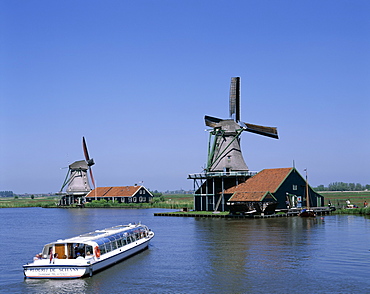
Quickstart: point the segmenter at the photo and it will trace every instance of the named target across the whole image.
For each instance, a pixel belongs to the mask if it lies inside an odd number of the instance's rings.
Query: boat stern
[[[23,269],[25,278],[33,278],[40,279],[44,278],[51,279],[57,278],[61,279],[65,278],[69,279],[78,278],[88,275],[92,276],[92,266],[90,263],[80,264],[53,263],[43,262],[34,262],[29,264],[23,265]]]

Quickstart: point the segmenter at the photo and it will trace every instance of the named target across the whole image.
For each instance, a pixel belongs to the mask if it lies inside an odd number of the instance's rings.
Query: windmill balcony
[[[232,171],[226,172],[212,172],[200,173],[190,174],[188,175],[188,179],[207,179],[211,178],[230,177],[234,177],[245,176],[249,177],[253,176],[258,173],[257,172],[251,171]]]

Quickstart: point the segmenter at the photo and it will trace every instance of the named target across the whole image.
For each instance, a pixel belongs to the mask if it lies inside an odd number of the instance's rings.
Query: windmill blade
[[[83,145],[83,149],[86,161],[87,161],[89,160],[89,156],[87,147],[86,142],[84,136],[83,138],[83,143],[82,141]]]
[[[269,127],[251,124],[249,123],[244,123],[246,131],[269,137],[273,138],[278,139],[277,127]]]
[[[235,115],[235,121],[238,122],[240,121],[240,77],[232,77],[231,80],[229,98],[229,107],[230,116],[231,118],[234,113]]]
[[[92,169],[91,166],[89,169],[90,173],[91,181],[95,190],[95,187],[96,189],[94,177],[93,176]]]
[[[89,155],[86,142],[84,136],[83,138],[83,149],[85,157],[86,160],[89,167],[89,169],[91,181],[93,185],[93,186],[95,190],[95,182],[92,171],[92,167],[91,166],[95,164],[93,159],[91,158],[90,160]]]
[[[90,160],[89,155],[86,142],[84,136],[83,138],[83,149],[86,161],[87,161],[89,167],[90,166],[91,166],[95,164],[93,159],[91,158]]]
[[[223,120],[215,117],[207,116],[205,116],[205,124],[210,127],[214,127],[213,128],[217,126],[217,124],[221,122]]]

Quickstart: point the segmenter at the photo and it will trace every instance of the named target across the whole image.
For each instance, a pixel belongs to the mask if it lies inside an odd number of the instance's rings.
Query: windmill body
[[[85,195],[92,190],[90,186],[87,174],[87,172],[89,168],[88,164],[85,160],[81,160],[75,162],[70,165],[69,166],[70,175],[66,191],[68,194],[79,195]]]
[[[210,151],[209,155],[209,159],[208,168],[209,172],[218,172],[245,171],[249,170],[244,160],[240,146],[240,135],[242,131],[241,127],[233,120],[231,119],[229,120],[223,120],[216,124],[213,133],[212,131],[213,140],[217,140],[214,145],[214,149]]]

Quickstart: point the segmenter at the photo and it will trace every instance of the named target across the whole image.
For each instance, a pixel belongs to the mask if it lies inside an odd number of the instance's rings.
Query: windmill
[[[87,176],[87,171],[89,170],[91,182],[95,189],[95,183],[91,167],[95,164],[93,159],[89,157],[89,155],[86,143],[84,136],[82,143],[85,160],[76,161],[69,165],[69,168],[64,182],[62,186],[60,192],[67,186],[66,190],[66,194],[72,196],[84,196],[92,190]]]
[[[232,77],[231,82],[229,100],[230,119],[222,119],[205,115],[205,122],[206,126],[213,128],[210,132],[210,135],[208,149],[208,156],[206,172],[215,172],[248,171],[249,169],[243,158],[240,146],[240,135],[245,131],[273,138],[278,139],[277,128],[257,125],[246,123],[240,121],[240,77]]]

